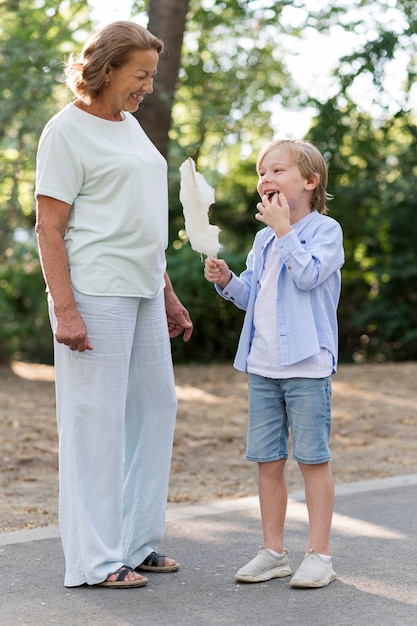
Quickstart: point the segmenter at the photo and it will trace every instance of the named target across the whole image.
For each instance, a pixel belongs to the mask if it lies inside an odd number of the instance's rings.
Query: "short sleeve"
[[[56,125],[51,123],[45,127],[40,139],[37,155],[36,185],[35,196],[42,195],[49,196],[72,205],[82,186],[83,176],[80,160],[78,155],[68,136],[62,133]]]

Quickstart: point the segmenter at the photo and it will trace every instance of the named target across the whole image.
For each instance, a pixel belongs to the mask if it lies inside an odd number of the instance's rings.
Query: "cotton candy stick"
[[[203,175],[196,171],[195,164],[192,158],[188,158],[182,164],[179,169],[181,178],[180,183],[180,190],[179,197],[182,205],[185,222],[185,229],[192,249],[209,257],[217,257],[220,247],[218,236],[221,230],[216,226],[210,224],[208,214],[210,207],[215,201],[215,193],[213,188],[208,184]]]

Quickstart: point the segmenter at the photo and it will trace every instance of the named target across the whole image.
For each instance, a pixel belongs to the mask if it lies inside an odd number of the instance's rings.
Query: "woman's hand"
[[[73,310],[65,312],[65,314],[60,314],[55,311],[56,315],[56,322],[55,335],[56,341],[68,346],[73,351],[83,352],[86,350],[93,350],[93,348],[89,341],[86,327],[83,319],[75,307]]]
[[[190,340],[193,330],[193,325],[189,314],[186,308],[182,304],[174,291],[170,280],[167,273],[165,273],[165,281],[166,285],[164,295],[165,293],[165,304],[168,328],[170,338],[174,338],[183,333],[183,341],[186,342]]]

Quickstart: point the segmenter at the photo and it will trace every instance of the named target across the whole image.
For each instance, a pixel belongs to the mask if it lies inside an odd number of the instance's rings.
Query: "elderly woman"
[[[98,585],[113,587],[140,587],[148,581],[139,571],[169,572],[178,570],[179,564],[157,552],[164,530],[169,474],[177,403],[169,338],[182,334],[186,342],[192,334],[192,322],[175,293],[166,272],[165,250],[167,245],[168,219],[167,164],[132,115],[147,94],[151,94],[163,43],[142,27],[131,22],[119,21],[106,26],[88,40],[79,56],[68,59],[65,78],[76,99],[48,121],[39,142],[36,185],[38,246],[47,289],[54,342],[60,477],[59,521],[66,563],[65,586]]]

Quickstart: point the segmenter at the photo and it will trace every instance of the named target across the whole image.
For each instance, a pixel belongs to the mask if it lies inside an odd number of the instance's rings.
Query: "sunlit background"
[[[325,100],[337,90],[337,86],[331,74],[340,58],[352,52],[365,41],[369,41],[376,37],[377,33],[373,27],[375,23],[388,25],[395,30],[397,24],[399,34],[404,30],[404,15],[397,10],[395,0],[390,0],[390,8],[383,12],[371,4],[357,13],[360,23],[354,31],[346,31],[341,25],[335,24],[326,35],[312,28],[304,29],[298,38],[282,35],[287,52],[286,63],[296,81],[310,96]],[[395,95],[401,93],[406,76],[407,56],[404,51],[396,53],[396,58],[385,66],[386,75],[385,80],[386,93],[392,94],[392,102],[378,102],[379,96],[369,74],[358,76],[351,88],[350,93],[355,102],[376,117],[380,116],[381,106],[387,105],[391,113],[395,112],[397,105]],[[275,107],[273,111],[272,124],[277,136],[303,137],[308,130],[314,111],[306,107],[294,110],[288,108]],[[89,0],[92,20],[98,28],[115,20],[131,19],[146,26],[146,16],[131,16],[132,0],[122,0],[115,2],[103,2],[99,0]],[[309,11],[325,8],[328,3],[324,0],[305,0],[302,7],[284,7],[281,16],[281,25],[302,26]],[[352,2],[348,0],[340,3],[346,5],[346,23],[353,18]],[[411,106],[417,110],[417,87],[410,95]],[[271,4],[262,0],[252,0],[251,4],[261,6]],[[211,0],[203,0],[202,4],[211,4]]]
[[[164,69],[179,75],[174,92],[160,71],[153,96],[138,111],[139,122],[169,162],[170,235],[167,256],[169,270],[183,300],[193,309],[196,341],[173,345],[176,361],[232,360],[240,324],[239,311],[217,305],[202,276],[200,260],[190,248],[178,195],[180,163],[190,155],[217,193],[210,220],[221,229],[222,252],[236,271],[242,270],[256,226],[253,215],[257,200],[256,153],[265,142],[278,137],[308,138],[322,150],[329,167],[330,214],[342,224],[346,253],[339,313],[341,359],[357,362],[417,359],[417,295],[416,148],[417,4],[406,0],[198,0],[190,2],[179,68],[164,54]],[[27,0],[19,4],[5,3],[0,24],[1,104],[0,203],[0,359],[2,345],[13,359],[51,361],[49,326],[44,305],[44,289],[33,232],[35,155],[39,136],[47,120],[73,98],[63,84],[62,62],[70,52],[78,52],[91,32],[112,21],[133,19],[147,26],[146,13],[131,14],[133,6],[149,5],[139,0],[77,0]],[[157,108],[160,94],[174,105]],[[156,13],[154,28],[165,29]],[[168,11],[178,0],[165,0]],[[149,10],[162,6],[155,0]]]

